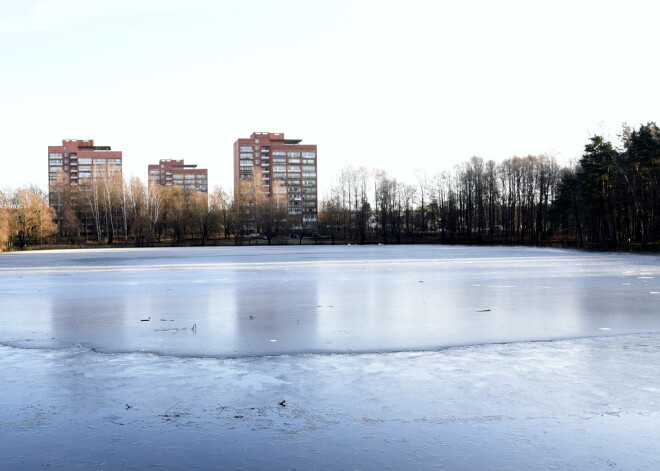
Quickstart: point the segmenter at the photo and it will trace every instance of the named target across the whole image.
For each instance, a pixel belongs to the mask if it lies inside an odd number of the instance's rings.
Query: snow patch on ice
[[[83,449],[88,460],[107,461],[107,468],[148,467],[160,461],[167,468],[216,468],[257,467],[310,469],[321,460],[336,469],[428,469],[438,464],[447,469],[568,469],[596,471],[609,461],[621,469],[654,469],[659,451],[660,379],[657,374],[660,333],[546,342],[529,342],[454,348],[434,352],[340,355],[305,355],[232,359],[171,357],[137,353],[103,354],[80,347],[62,350],[29,350],[0,347],[0,379],[4,387],[0,414],[4,445],[0,457],[9,469],[39,468],[49,461],[64,469],[74,467]]]

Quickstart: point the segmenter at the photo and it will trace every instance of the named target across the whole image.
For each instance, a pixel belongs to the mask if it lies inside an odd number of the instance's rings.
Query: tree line
[[[345,167],[337,178],[329,194],[321,203],[321,229],[337,237],[358,242],[407,243],[434,241],[454,243],[493,243],[526,244],[555,243],[620,247],[625,244],[650,244],[660,242],[660,131],[654,122],[633,129],[624,125],[616,145],[599,135],[590,138],[579,161],[569,166],[561,167],[553,156],[544,155],[508,158],[501,162],[474,157],[450,170],[431,175],[420,170],[414,183],[401,182],[381,170],[369,171],[365,168]]]
[[[382,170],[369,173],[365,169],[348,167],[343,170],[329,197],[322,200],[321,227],[337,237],[360,242],[376,241],[384,243],[403,243],[433,240],[444,242],[472,242],[476,243],[499,242],[520,243],[544,241],[556,228],[550,215],[560,179],[560,168],[555,159],[548,156],[512,157],[499,164],[479,157],[474,157],[450,171],[444,171],[433,176],[420,171],[414,184],[400,182]]]
[[[621,142],[618,147],[601,136],[592,136],[578,165],[562,170],[562,177],[553,209],[555,218],[561,223],[567,235],[572,236],[580,242],[593,242],[615,246],[628,243],[650,244],[660,242],[660,188],[658,179],[660,175],[660,130],[654,122],[634,129],[624,125],[619,137]]]
[[[13,191],[5,190],[0,192],[0,251],[16,247],[22,248],[31,243],[43,243],[57,230],[55,222],[56,214],[53,208],[48,205],[45,195],[36,186]]]
[[[142,246],[163,242],[181,244],[187,239],[193,239],[204,246],[211,237],[219,234],[228,239],[233,230],[234,211],[232,199],[226,192],[219,188],[209,195],[178,187],[146,186],[138,177],[125,181],[117,174],[100,176],[93,181],[77,186],[71,186],[60,180],[51,183],[49,196],[34,186],[14,191],[7,190],[0,192],[0,248],[5,249],[23,248],[31,244],[74,245],[100,245],[127,244]]]
[[[335,179],[329,193],[320,201],[318,226],[312,229],[303,226],[301,215],[288,213],[286,199],[266,196],[254,188],[243,188],[239,199],[235,200],[232,193],[218,188],[208,195],[177,187],[148,186],[135,177],[125,182],[119,175],[107,175],[75,188],[62,181],[51,182],[50,197],[36,187],[0,191],[0,249],[23,248],[31,244],[131,244],[139,246],[161,243],[180,244],[194,242],[202,245],[220,240],[239,243],[255,231],[269,240],[298,231],[303,235],[360,243],[417,243],[421,242],[533,244],[546,243],[616,246],[627,244],[652,244],[660,241],[660,131],[654,122],[635,129],[624,125],[615,144],[598,135],[590,138],[579,161],[567,166],[560,166],[554,157],[546,155],[512,157],[501,162],[474,157],[452,169],[431,175],[423,171],[417,172],[415,182],[401,182],[379,169],[370,171],[363,167],[346,166]]]

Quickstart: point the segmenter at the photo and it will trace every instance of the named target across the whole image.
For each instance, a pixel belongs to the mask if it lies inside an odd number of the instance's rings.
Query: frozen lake
[[[660,262],[659,256],[527,248],[419,246],[290,246],[62,251],[0,254],[0,364],[3,401],[0,405],[0,459],[12,469],[217,469],[535,469],[659,469],[660,409]]]

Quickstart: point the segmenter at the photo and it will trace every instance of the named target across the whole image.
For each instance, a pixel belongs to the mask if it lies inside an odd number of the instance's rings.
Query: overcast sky
[[[430,174],[449,169],[474,155],[499,161],[514,155],[554,154],[562,163],[578,157],[591,134],[605,134],[614,140],[624,121],[633,126],[660,119],[657,1],[505,1],[235,0],[0,0],[0,133],[3,145],[0,187],[47,186],[47,145],[59,145],[62,139],[89,139],[123,152],[125,176],[146,179],[147,165],[164,158],[184,159],[209,170],[210,186],[232,187],[232,142],[255,131],[279,132],[318,146],[320,187],[323,194],[345,164],[382,169],[403,181],[415,182],[415,170],[424,169]]]

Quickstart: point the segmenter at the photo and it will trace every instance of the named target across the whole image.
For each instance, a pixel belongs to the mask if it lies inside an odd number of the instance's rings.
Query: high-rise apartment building
[[[293,223],[291,227],[307,230],[315,230],[317,222],[317,145],[301,144],[301,139],[286,139],[283,133],[255,132],[248,138],[239,138],[234,145],[234,188],[237,201],[241,201],[241,193],[247,191],[258,191],[267,198],[274,199],[280,204],[285,205],[290,219]]]
[[[195,164],[185,164],[183,159],[179,160],[165,159],[167,160],[160,160],[158,165],[148,165],[148,182],[149,186],[155,185],[168,186],[177,186],[186,189],[193,189],[202,193],[208,193],[208,169],[197,169]]]
[[[57,183],[67,185],[77,185],[98,179],[103,175],[122,174],[122,151],[112,151],[110,146],[95,146],[93,140],[84,140],[70,139],[63,140],[61,146],[48,146],[49,186]]]

